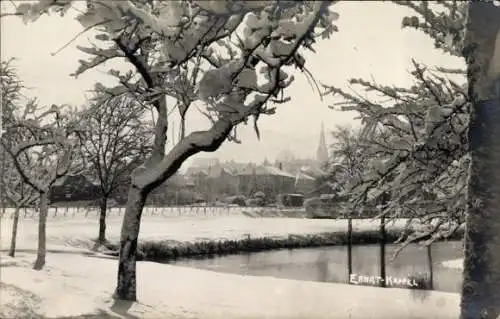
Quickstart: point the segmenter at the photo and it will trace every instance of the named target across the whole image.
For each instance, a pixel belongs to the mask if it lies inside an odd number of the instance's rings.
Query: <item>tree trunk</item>
[[[40,202],[39,205],[39,213],[38,236],[38,241],[37,258],[34,265],[33,269],[37,270],[41,270],[45,264],[46,254],[46,221],[48,210],[48,192],[40,192],[39,195]]]
[[[100,207],[99,227],[98,242],[99,244],[103,244],[106,240],[106,220],[107,206],[108,196],[104,195],[101,200]]]
[[[114,297],[121,300],[125,300],[136,301],[136,261],[138,238],[140,227],[140,221],[147,194],[146,192],[132,185],[129,190],[128,199],[125,213],[122,224],[120,244],[118,275],[117,286]]]
[[[11,243],[9,253],[10,258],[15,256],[16,243],[17,235],[18,223],[19,219],[20,207],[15,206],[17,207],[15,209],[14,216],[12,230]]]
[[[114,296],[118,300],[136,301],[136,264],[138,237],[140,226],[140,221],[145,202],[148,194],[178,171],[183,162],[191,156],[203,151],[208,152],[215,151],[226,139],[233,127],[232,121],[222,120],[217,121],[208,131],[194,132],[173,147],[168,154],[164,155],[164,147],[166,139],[165,134],[168,122],[165,117],[160,114],[157,123],[155,137],[155,144],[152,157],[147,161],[143,167],[136,168],[132,174],[132,183],[129,190],[126,210],[121,229],[120,252],[118,271],[117,286]],[[164,117],[163,124],[159,119]]]
[[[469,87],[469,94],[473,100],[469,128],[469,143],[471,158],[469,170],[467,209],[465,240],[465,251],[460,319],[495,319],[500,313],[500,124],[500,38],[499,34],[500,24],[500,7],[484,2],[470,2],[468,12],[466,47],[464,54],[467,60]]]

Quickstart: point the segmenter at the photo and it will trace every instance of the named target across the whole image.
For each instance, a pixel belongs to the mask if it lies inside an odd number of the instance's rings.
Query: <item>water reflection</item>
[[[347,283],[349,279],[347,272],[347,250],[345,246],[328,247],[273,251],[224,256],[207,259],[187,260],[179,260],[171,263],[179,265],[229,273],[262,276],[271,276],[281,278],[325,282]],[[461,271],[454,269],[446,268],[439,265],[443,261],[462,257],[462,244],[458,241],[434,243],[432,249],[432,255],[434,267],[434,276],[433,285],[435,290],[451,292],[459,292],[461,280]],[[426,249],[418,244],[407,246],[394,261],[390,259],[397,246],[393,245],[386,245],[386,275],[395,278],[407,278],[419,273],[419,276],[429,276]],[[379,266],[379,245],[359,245],[352,248],[353,273],[364,276],[380,276]],[[418,299],[425,298],[426,292],[415,290],[411,292]]]

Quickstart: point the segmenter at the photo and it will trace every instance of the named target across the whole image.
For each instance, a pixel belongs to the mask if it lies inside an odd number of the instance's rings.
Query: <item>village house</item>
[[[249,165],[244,171],[240,172],[236,175],[238,179],[238,193],[243,195],[250,196],[260,191],[264,193],[268,199],[275,199],[278,194],[285,193],[291,193],[295,191],[295,186],[296,176],[280,169],[280,168],[272,166],[256,165]]]
[[[186,177],[190,179],[194,184],[194,188],[199,192],[205,195],[207,202],[214,202],[222,199],[223,197],[237,194],[237,178],[234,173],[229,169],[224,167],[220,164],[214,164],[216,165],[205,167],[189,167],[186,172]]]

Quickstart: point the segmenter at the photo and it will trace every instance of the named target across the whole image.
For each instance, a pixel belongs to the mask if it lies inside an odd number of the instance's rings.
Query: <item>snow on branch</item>
[[[38,192],[23,181],[22,177],[21,177],[13,164],[12,159],[8,156],[7,156],[1,160],[3,160],[6,167],[1,181],[3,185],[3,191],[7,199],[18,208],[24,207],[31,206],[37,201],[38,197]],[[29,159],[26,155],[22,160],[29,161]],[[28,161],[25,165],[29,165]]]
[[[254,116],[256,120],[259,115],[266,112],[265,105],[271,97],[277,96],[279,92],[289,85],[294,77],[288,77],[281,67],[300,60],[293,60],[304,41],[314,30],[323,13],[327,10],[329,2],[313,2],[310,8],[306,6],[294,35],[290,35],[290,30],[281,28],[279,23],[273,28],[262,28],[267,25],[273,26],[274,19],[269,12],[263,12],[260,16],[250,13],[245,17],[244,40],[240,44],[241,57],[220,67],[204,72],[198,86],[198,94],[200,99],[208,104],[207,110],[213,114],[213,124],[210,130],[199,132],[193,132],[180,141],[163,159],[158,162],[149,170],[143,170],[134,175],[133,183],[141,188],[154,184],[158,181],[163,180],[176,171],[181,163],[190,156],[201,151],[214,151],[225,141],[235,126],[246,121],[249,116]],[[274,54],[274,48],[280,48],[272,44],[286,36],[291,45],[284,55]],[[257,79],[254,71],[258,66],[262,62],[262,68],[267,76],[267,84],[256,86]],[[286,18],[281,21],[290,21],[294,18]],[[271,64],[268,58],[273,59]]]
[[[464,45],[467,1],[451,0],[447,1],[432,2],[428,1],[392,1],[395,3],[412,9],[418,16],[405,17],[402,22],[402,27],[410,27],[421,31],[430,36],[435,42],[435,47],[441,49],[446,52],[461,58]]]

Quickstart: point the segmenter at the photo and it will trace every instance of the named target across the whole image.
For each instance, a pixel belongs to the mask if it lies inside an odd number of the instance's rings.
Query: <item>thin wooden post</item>
[[[348,216],[348,220],[347,239],[347,258],[348,282],[350,285],[350,279],[353,272],[352,269],[352,218]]]
[[[427,249],[427,257],[429,276],[429,289],[431,290],[435,289],[433,287],[433,269],[432,250],[432,244],[430,244],[426,247]]]
[[[385,216],[381,216],[380,221],[380,277],[384,280],[380,280],[380,286],[382,287],[386,287],[386,258],[385,249],[386,237],[385,220]]]

